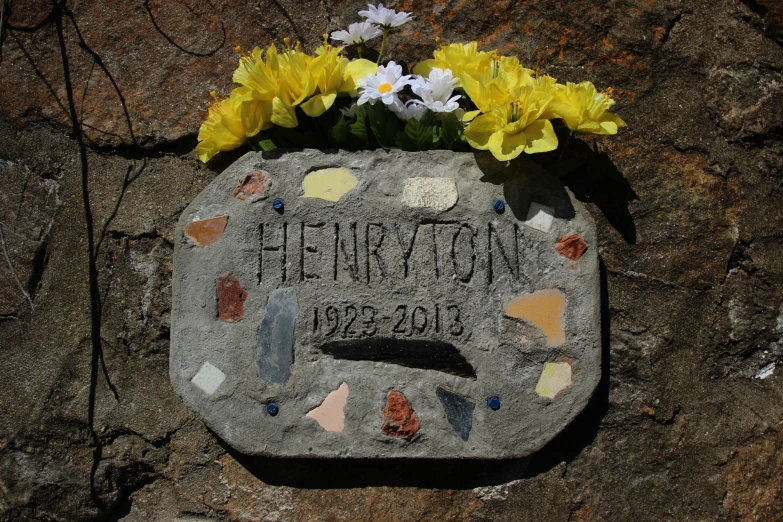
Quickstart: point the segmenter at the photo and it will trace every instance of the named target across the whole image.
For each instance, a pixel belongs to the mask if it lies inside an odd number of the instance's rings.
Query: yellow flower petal
[[[488,143],[488,149],[492,152],[493,156],[499,160],[504,161],[513,159],[520,155],[525,149],[527,142],[527,138],[524,132],[520,132],[513,134],[507,134],[502,131],[498,131],[491,136]]]
[[[477,110],[473,111],[465,112],[462,118],[463,123],[464,122],[469,122],[471,121],[478,116],[481,112],[480,110]]]
[[[558,141],[551,122],[547,120],[536,120],[525,128],[523,132],[526,135],[527,143],[525,147],[525,153],[531,154],[534,153],[546,152],[557,149]]]
[[[365,76],[376,73],[378,66],[374,62],[364,59],[357,59],[351,61],[345,66],[345,70],[343,76],[343,84],[339,90],[339,92],[350,92],[357,89],[356,81]]]
[[[323,94],[318,94],[314,96],[300,106],[307,115],[311,117],[318,117],[328,110],[334,102],[336,98],[336,91]]]
[[[474,119],[464,130],[464,135],[470,145],[474,148],[485,151],[488,147],[488,143],[490,138],[496,130],[495,118],[493,114],[482,114]]]
[[[272,110],[271,121],[275,124],[287,128],[295,128],[298,124],[294,108],[278,97],[276,97],[272,102]]]

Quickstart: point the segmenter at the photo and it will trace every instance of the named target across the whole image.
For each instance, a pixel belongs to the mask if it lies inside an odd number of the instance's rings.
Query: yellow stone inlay
[[[565,341],[565,334],[563,320],[563,315],[565,311],[565,297],[558,289],[548,289],[521,296],[510,301],[505,304],[505,314],[509,317],[526,321],[539,328],[547,338],[548,346],[561,346]]]
[[[356,186],[358,182],[355,176],[348,170],[344,168],[330,168],[312,172],[306,175],[302,183],[303,193],[302,198],[319,198],[327,201],[336,202],[344,195]]]
[[[546,362],[535,390],[540,397],[545,397],[551,399],[555,398],[560,392],[571,386],[572,382],[572,370],[570,364],[565,362],[550,363]]]

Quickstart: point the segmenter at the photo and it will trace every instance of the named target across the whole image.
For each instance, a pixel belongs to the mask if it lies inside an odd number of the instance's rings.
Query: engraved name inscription
[[[533,239],[517,224],[486,223],[481,225],[454,221],[434,221],[406,224],[387,222],[291,222],[261,223],[258,232],[260,246],[258,262],[258,284],[296,283],[314,280],[328,280],[369,285],[386,282],[392,283],[410,279],[448,280],[467,285],[474,282],[490,284],[502,279],[528,285],[531,277],[525,270],[525,255],[533,251]]]

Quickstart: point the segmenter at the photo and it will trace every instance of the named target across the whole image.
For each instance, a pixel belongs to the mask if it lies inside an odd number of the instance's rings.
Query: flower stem
[[[356,44],[356,48],[358,55],[361,60],[362,57],[362,45],[360,44]]]
[[[386,41],[389,32],[389,28],[383,28],[383,35],[382,42],[378,56],[376,61],[376,65],[379,64],[383,55]]]

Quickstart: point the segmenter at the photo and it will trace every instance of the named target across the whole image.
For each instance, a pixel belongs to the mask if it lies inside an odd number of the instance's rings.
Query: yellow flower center
[[[390,83],[383,83],[378,87],[378,91],[383,94],[387,93],[392,91],[393,87]]]

